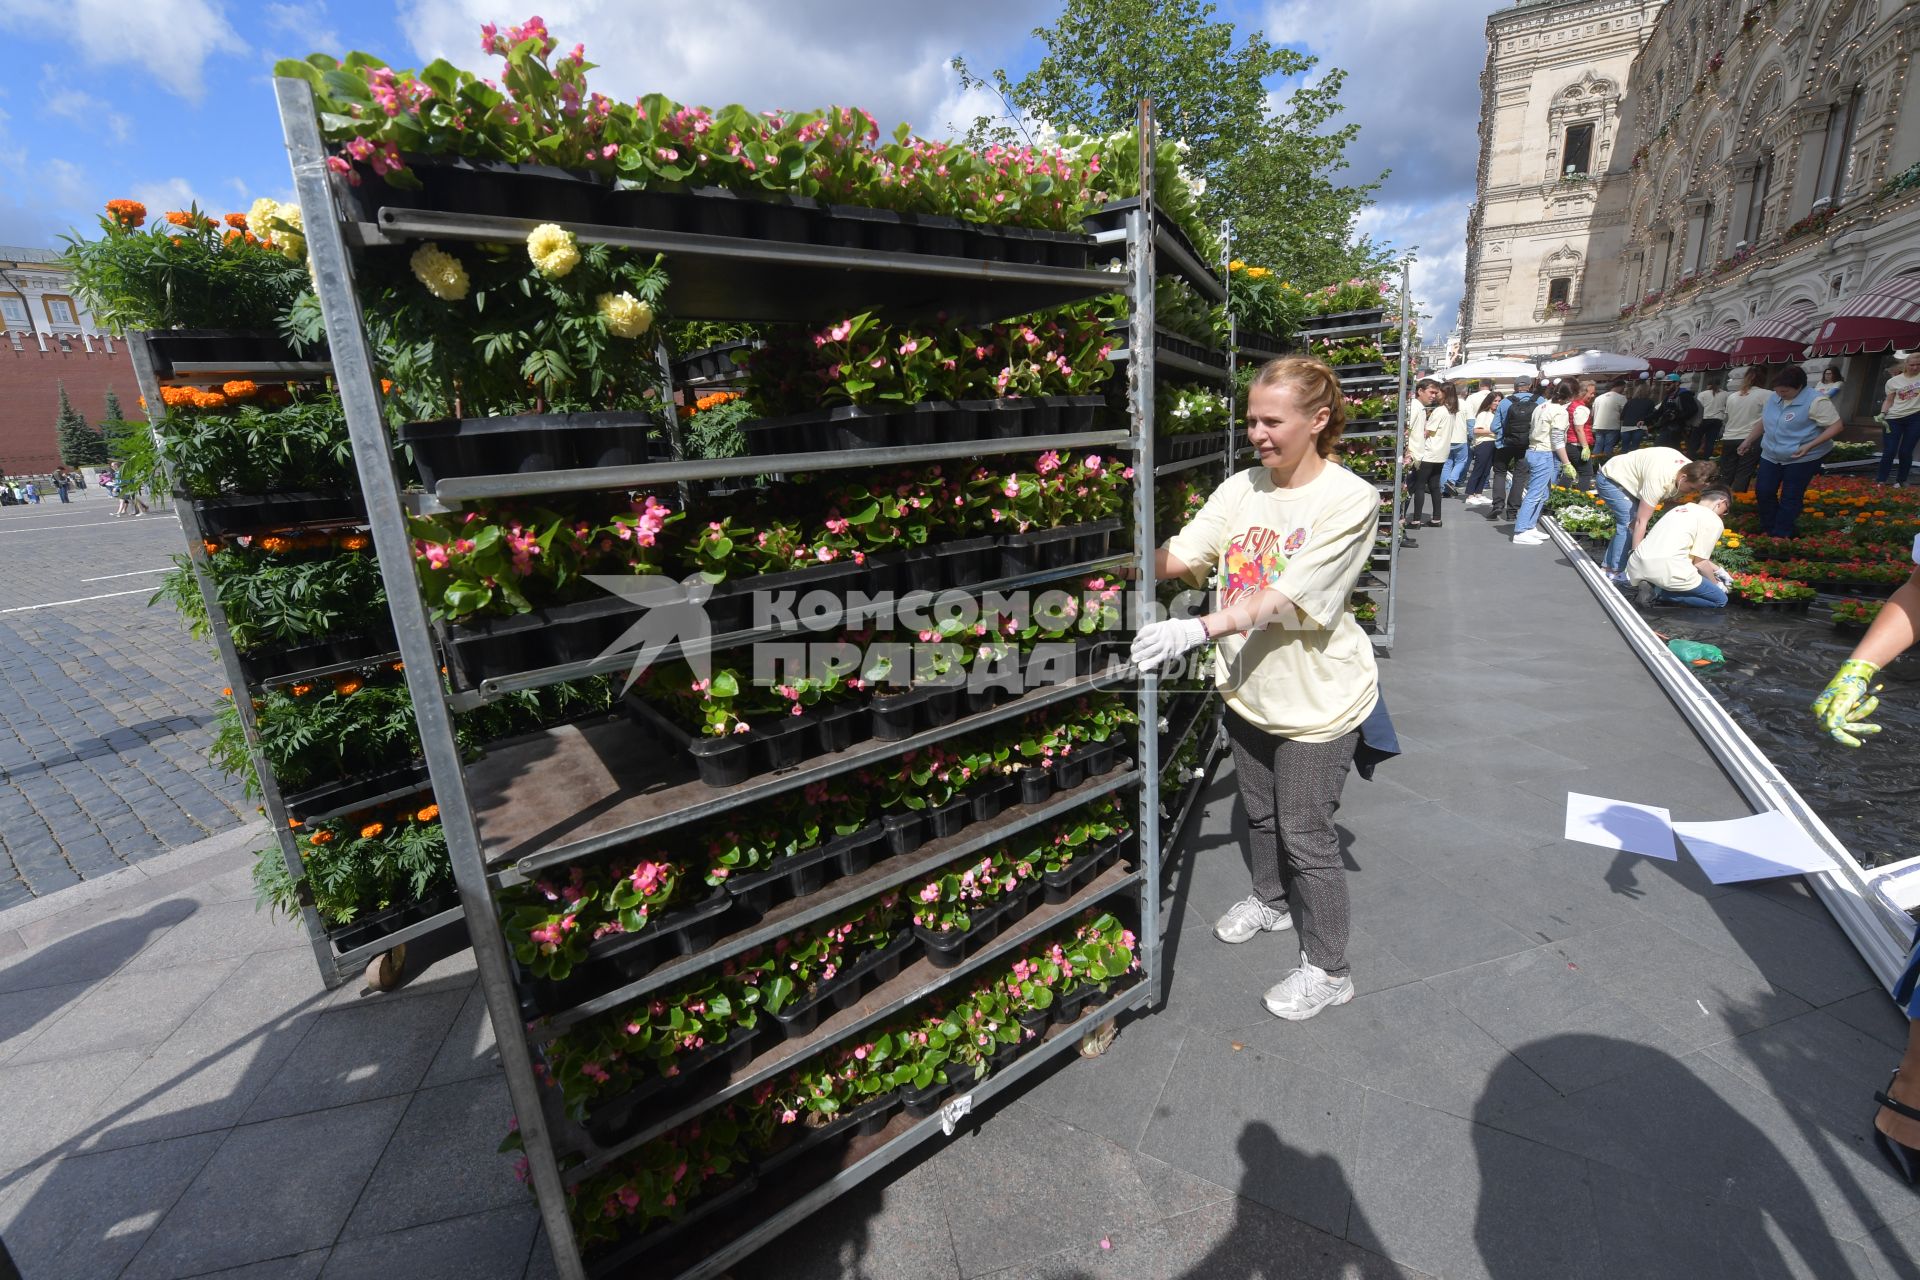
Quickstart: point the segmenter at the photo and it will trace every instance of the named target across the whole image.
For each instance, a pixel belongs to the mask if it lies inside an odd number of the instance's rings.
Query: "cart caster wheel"
[[[376,956],[368,965],[364,975],[366,984],[371,990],[385,992],[397,986],[405,970],[406,954],[407,949],[404,943]]]
[[[1084,1036],[1079,1045],[1079,1055],[1086,1058],[1098,1057],[1106,1052],[1117,1036],[1117,1023],[1111,1020],[1102,1024]]]

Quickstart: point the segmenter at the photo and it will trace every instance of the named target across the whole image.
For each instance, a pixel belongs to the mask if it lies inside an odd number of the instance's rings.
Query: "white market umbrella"
[[[1433,377],[1449,381],[1505,381],[1520,377],[1533,378],[1539,376],[1539,368],[1532,362],[1503,358],[1484,358],[1460,364],[1438,372]]]
[[[1578,377],[1591,374],[1614,373],[1643,373],[1649,369],[1648,361],[1638,356],[1590,349],[1566,358],[1549,362],[1541,367],[1542,376],[1549,378]]]

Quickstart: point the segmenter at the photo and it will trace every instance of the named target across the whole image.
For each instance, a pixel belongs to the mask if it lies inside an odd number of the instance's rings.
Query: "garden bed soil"
[[[1854,639],[1836,634],[1826,613],[1682,609],[1660,611],[1656,629],[1671,637],[1713,644],[1725,653],[1726,667],[1698,678],[1861,863],[1871,868],[1909,855],[1920,846],[1920,783],[1911,767],[1913,744],[1920,743],[1920,664],[1893,662],[1877,677],[1887,685],[1873,719],[1884,731],[1860,750],[1846,750],[1834,744],[1807,709],[1854,647]]]

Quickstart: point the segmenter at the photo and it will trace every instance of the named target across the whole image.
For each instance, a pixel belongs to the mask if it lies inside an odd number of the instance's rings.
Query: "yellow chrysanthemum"
[[[246,216],[247,228],[257,238],[263,241],[271,240],[273,232],[272,222],[278,203],[269,197],[262,197],[255,200]]]
[[[625,291],[617,294],[600,294],[596,301],[597,310],[606,322],[610,333],[620,338],[637,338],[648,332],[653,320],[653,312],[649,305],[636,299]]]
[[[457,259],[442,251],[432,241],[421,245],[410,258],[410,267],[416,278],[436,297],[449,302],[463,300],[468,293],[469,285],[467,274]]]
[[[527,238],[527,249],[532,262],[541,273],[552,278],[564,278],[579,262],[581,257],[572,234],[556,224],[542,224],[534,229]]]

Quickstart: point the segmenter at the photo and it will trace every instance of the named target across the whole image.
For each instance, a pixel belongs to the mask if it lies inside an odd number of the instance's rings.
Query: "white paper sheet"
[[[1665,860],[1677,860],[1670,814],[1668,809],[1569,792],[1564,838],[1610,849],[1627,851]]]
[[[1731,821],[1676,823],[1672,828],[1711,881],[1720,884],[1832,869],[1836,865],[1794,822],[1775,810]]]

